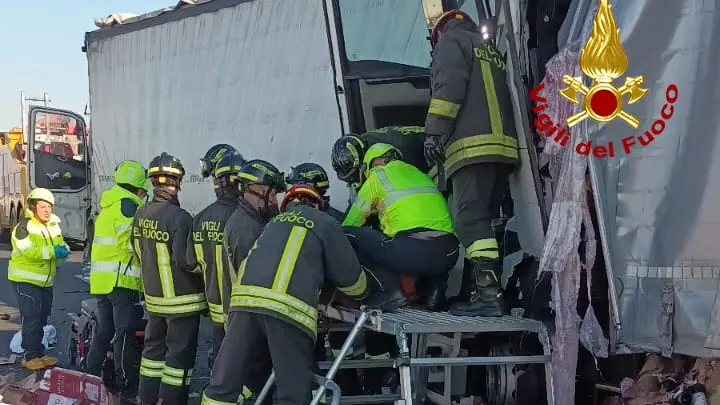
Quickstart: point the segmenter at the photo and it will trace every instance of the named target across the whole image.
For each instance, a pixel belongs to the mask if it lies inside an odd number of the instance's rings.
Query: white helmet
[[[55,202],[54,195],[48,189],[42,188],[36,188],[31,190],[28,196],[28,202],[35,200],[41,200],[49,203],[54,206]]]

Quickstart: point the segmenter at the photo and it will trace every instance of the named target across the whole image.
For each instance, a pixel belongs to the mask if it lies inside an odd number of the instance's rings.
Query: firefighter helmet
[[[153,158],[148,167],[148,177],[151,179],[153,186],[163,185],[164,186],[179,187],[182,180],[185,174],[184,168],[179,159],[165,152]]]
[[[326,194],[329,187],[329,179],[327,173],[323,167],[316,163],[303,163],[299,165],[291,168],[290,172],[286,179],[286,183],[290,186],[291,185],[302,184],[311,185],[323,196]]]
[[[221,176],[229,175],[233,181],[237,179],[237,174],[239,173],[246,161],[240,153],[236,152],[224,154],[216,163],[213,172],[213,176],[217,178]]]
[[[320,192],[313,186],[309,184],[294,184],[286,192],[280,205],[280,212],[285,212],[287,204],[293,201],[299,201],[301,204],[311,206],[317,209],[324,210],[324,200]]]
[[[440,31],[447,22],[454,19],[472,21],[471,17],[466,13],[460,10],[456,9],[452,9],[441,14],[433,23],[431,28],[430,37],[431,46],[434,48],[439,38]]]
[[[333,168],[340,180],[347,182],[357,181],[365,152],[365,145],[358,135],[350,135],[339,138],[334,144],[331,159]]]
[[[49,190],[44,188],[35,188],[30,191],[27,199],[29,204],[33,201],[38,201],[36,200],[44,201],[52,205],[55,205],[55,201],[53,193]]]
[[[363,162],[364,175],[366,176],[370,169],[372,164],[373,160],[380,158],[384,158],[387,160],[402,160],[402,154],[398,149],[391,145],[382,143],[378,143],[371,146],[367,151],[364,157]]]
[[[214,170],[215,166],[222,157],[227,154],[234,152],[237,152],[235,148],[227,144],[216,144],[208,149],[204,156],[200,160],[200,174],[202,178],[207,178],[214,174]]]
[[[132,160],[125,160],[116,167],[114,174],[114,180],[117,185],[128,185],[137,189],[143,189],[147,191],[151,190],[151,185],[147,175],[147,171],[143,165],[136,161]]]
[[[246,162],[237,174],[238,182],[243,186],[247,186],[255,184],[265,185],[280,191],[285,190],[284,174],[278,170],[276,166],[266,161],[258,159],[254,159]]]

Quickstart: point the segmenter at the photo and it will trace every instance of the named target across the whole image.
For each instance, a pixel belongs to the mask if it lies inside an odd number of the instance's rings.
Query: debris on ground
[[[101,378],[76,371],[60,368],[46,370],[39,382],[35,373],[27,377],[19,380],[12,374],[0,377],[0,405],[54,405],[58,404],[67,405],[111,405],[111,398],[104,386]]]
[[[14,354],[13,354],[8,357],[0,357],[0,365],[6,365],[15,364],[17,361],[18,356]]]

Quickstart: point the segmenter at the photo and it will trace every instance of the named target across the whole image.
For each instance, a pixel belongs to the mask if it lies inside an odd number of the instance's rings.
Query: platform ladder
[[[400,382],[400,394],[391,399],[387,397],[386,402],[394,401],[396,405],[413,405],[414,401],[428,400],[439,405],[451,405],[449,377],[453,366],[532,364],[544,364],[547,399],[548,405],[555,405],[552,377],[549,334],[541,322],[517,316],[506,316],[494,318],[455,316],[445,312],[431,312],[419,309],[405,308],[387,313],[377,310],[359,310],[325,307],[323,311],[328,318],[353,325],[339,353],[332,362],[320,362],[320,369],[329,368],[314,394],[311,405],[319,405],[327,390],[333,391],[333,399],[340,393],[332,381],[339,370],[345,368],[370,368],[393,367],[398,369]],[[494,332],[527,332],[536,334],[543,348],[543,355],[520,356],[472,357],[458,357],[459,350],[453,350],[445,357],[425,358],[429,336],[452,335],[451,340],[459,343],[462,334],[492,333]],[[369,330],[394,335],[400,350],[399,358],[383,360],[353,360],[345,358],[362,328]],[[427,390],[428,367],[444,366],[444,393],[440,394]],[[260,404],[274,382],[274,373],[268,380],[255,404]],[[375,403],[377,400],[352,400],[353,397],[343,397],[343,404],[348,399],[350,403]]]

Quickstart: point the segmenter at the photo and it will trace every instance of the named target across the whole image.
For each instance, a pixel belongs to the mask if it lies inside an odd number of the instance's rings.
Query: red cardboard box
[[[109,398],[101,378],[91,375],[75,371],[59,368],[56,368],[46,371],[40,383],[37,393],[37,405],[109,405]]]

